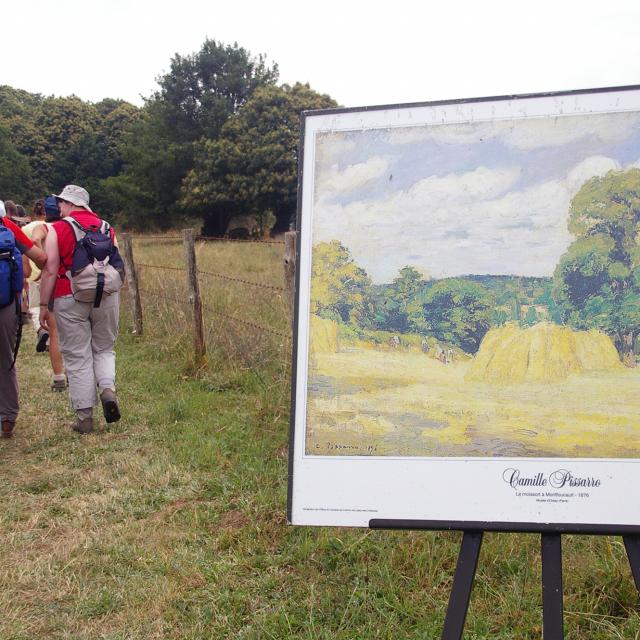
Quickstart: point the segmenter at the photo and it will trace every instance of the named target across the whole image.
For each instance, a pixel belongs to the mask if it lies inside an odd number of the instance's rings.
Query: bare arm
[[[35,245],[26,251],[25,250],[25,255],[29,258],[42,270],[47,262],[47,254],[41,249]]]
[[[48,229],[45,223],[40,224],[33,231],[31,238],[34,244],[38,246],[40,249],[44,249],[44,242],[46,238]]]
[[[31,276],[32,270],[30,260],[26,257],[28,256],[23,255],[22,257],[23,271],[24,278],[25,280],[29,278]]]
[[[60,262],[57,233],[55,229],[51,229],[46,238],[45,243],[45,247],[47,258],[46,265],[42,273],[40,296],[42,305],[48,303],[52,297],[59,268]]]

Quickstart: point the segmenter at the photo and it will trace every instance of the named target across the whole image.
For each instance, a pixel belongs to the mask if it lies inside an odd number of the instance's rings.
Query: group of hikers
[[[119,293],[124,277],[124,266],[118,250],[115,232],[109,223],[99,218],[89,206],[89,193],[78,185],[67,185],[60,193],[36,200],[31,216],[12,201],[0,201],[0,432],[3,439],[13,436],[19,410],[19,390],[15,365],[24,324],[32,322],[36,331],[36,352],[49,352],[53,374],[51,390],[63,392],[68,388],[71,405],[76,417],[72,429],[85,435],[93,430],[93,409],[99,397],[107,423],[120,420],[115,383],[115,346],[119,316]]]

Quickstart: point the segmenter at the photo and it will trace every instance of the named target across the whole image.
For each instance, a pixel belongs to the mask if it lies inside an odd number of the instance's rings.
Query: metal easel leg
[[[637,589],[640,591],[640,536],[628,535],[630,536],[623,536],[623,539],[627,553],[634,581]]]
[[[561,534],[543,533],[541,537],[542,563],[543,620],[543,640],[564,640],[563,616],[562,567],[561,544]]]
[[[461,640],[472,589],[483,536],[483,531],[474,531],[472,532],[464,532],[446,614],[441,640]]]

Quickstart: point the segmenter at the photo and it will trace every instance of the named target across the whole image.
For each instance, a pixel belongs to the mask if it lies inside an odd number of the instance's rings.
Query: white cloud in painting
[[[314,153],[316,166],[322,169],[325,169],[335,164],[356,148],[356,142],[345,133],[341,132],[323,132],[316,135]]]
[[[585,180],[619,167],[613,159],[595,155],[582,161],[562,177],[520,190],[508,190],[515,184],[520,172],[517,167],[496,171],[481,167],[471,172],[441,177],[431,176],[419,181],[406,191],[397,192],[377,201],[359,201],[344,205],[318,200],[314,206],[314,242],[340,239],[351,251],[354,258],[376,282],[389,282],[404,265],[410,264],[435,277],[469,274],[506,274],[530,276],[550,276],[558,260],[572,239],[566,227],[570,201]]]
[[[387,172],[389,167],[389,160],[379,156],[375,156],[362,163],[349,165],[341,170],[338,165],[334,165],[325,170],[317,170],[316,197],[327,198],[337,194],[346,195],[375,181]]]
[[[406,196],[400,196],[407,200],[406,204],[422,208],[425,202],[432,203],[437,203],[442,207],[454,206],[473,201],[481,201],[494,198],[508,190],[520,177],[520,169],[516,167],[494,170],[482,166],[472,171],[461,174],[450,174],[443,177],[430,176],[421,180],[415,184],[406,192]]]
[[[640,128],[640,113],[636,112],[566,116],[526,118],[512,118],[500,120],[452,123],[436,123],[426,126],[390,128],[387,135],[388,142],[399,145],[412,144],[432,140],[441,144],[454,145],[468,145],[494,139],[500,140],[508,146],[521,150],[530,150],[535,148],[565,146],[583,139],[592,139],[604,143],[614,143],[623,141],[634,131]]]
[[[583,185],[585,181],[592,177],[605,175],[608,171],[621,169],[620,164],[611,158],[603,156],[591,156],[574,167],[568,174],[566,180],[569,189],[575,192]]]

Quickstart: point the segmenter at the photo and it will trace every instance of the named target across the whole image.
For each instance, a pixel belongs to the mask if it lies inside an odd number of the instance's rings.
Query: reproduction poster
[[[505,528],[542,529],[551,524],[578,531],[582,526],[640,527],[640,501],[630,498],[640,482],[640,295],[640,91],[636,88],[613,89],[306,113],[303,118],[296,334],[290,465],[289,520],[295,524],[369,526],[370,521],[408,520],[430,526],[446,523],[498,523]]]

